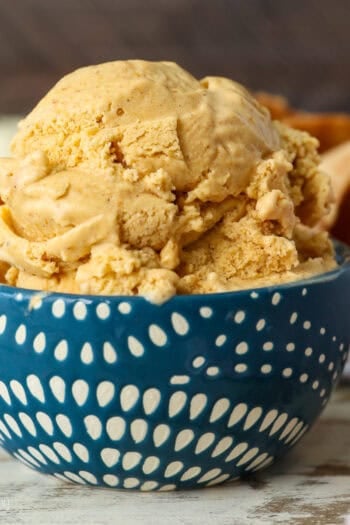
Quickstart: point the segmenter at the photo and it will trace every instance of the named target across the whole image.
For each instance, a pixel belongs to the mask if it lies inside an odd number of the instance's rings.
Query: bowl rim
[[[118,302],[127,301],[135,304],[142,302],[156,307],[160,307],[174,303],[192,301],[197,302],[222,300],[224,298],[229,299],[235,297],[249,296],[254,292],[260,295],[281,292],[285,290],[321,284],[335,280],[345,273],[350,271],[350,246],[332,237],[335,254],[335,259],[339,266],[326,272],[319,273],[303,279],[299,279],[277,284],[268,284],[261,286],[229,291],[195,294],[174,295],[162,303],[156,303],[151,301],[145,296],[90,294],[85,294],[50,291],[16,287],[0,283],[0,299],[2,295],[12,296],[18,300],[18,296],[25,299],[25,297],[56,300],[61,298],[63,299],[90,302]]]

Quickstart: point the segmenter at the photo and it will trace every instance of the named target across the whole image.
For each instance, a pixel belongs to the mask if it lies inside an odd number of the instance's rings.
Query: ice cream
[[[77,293],[143,295],[159,303],[178,293],[204,293],[244,288],[296,279],[331,269],[335,264],[328,235],[313,228],[329,209],[329,180],[318,168],[317,140],[306,134],[272,121],[268,112],[239,84],[225,78],[207,77],[199,82],[175,63],[135,61],[114,62],[79,69],[61,80],[22,122],[12,144],[12,158],[0,160],[0,254],[3,282],[19,287]]]
[[[327,230],[331,229],[332,234],[338,239],[350,245],[350,233],[349,229],[350,215],[350,142],[348,141],[328,151],[322,156],[321,168],[329,175],[331,179],[334,197],[330,213],[322,220],[322,226]]]

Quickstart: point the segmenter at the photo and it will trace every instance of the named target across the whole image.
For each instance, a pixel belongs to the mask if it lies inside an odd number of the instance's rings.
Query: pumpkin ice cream
[[[318,168],[317,139],[272,121],[268,112],[239,84],[224,78],[208,77],[198,81],[174,63],[135,61],[114,62],[80,69],[63,78],[22,122],[12,144],[13,158],[0,159],[0,256],[3,282],[19,287],[76,293],[143,295],[159,303],[177,293],[204,293],[244,288],[297,279],[331,269],[335,264],[327,234],[313,229],[329,209],[329,180]]]

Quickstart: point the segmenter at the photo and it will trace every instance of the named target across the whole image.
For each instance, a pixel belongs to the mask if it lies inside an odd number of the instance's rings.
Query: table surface
[[[15,524],[37,525],[46,524],[105,525],[109,524],[140,525],[249,525],[253,524],[266,525],[282,524],[305,525],[327,525],[350,524],[350,383],[340,387],[318,422],[297,447],[283,460],[270,469],[243,482],[223,485],[218,487],[183,492],[153,493],[126,492],[109,489],[98,489],[63,483],[54,478],[38,474],[1,452],[0,457],[0,524]]]

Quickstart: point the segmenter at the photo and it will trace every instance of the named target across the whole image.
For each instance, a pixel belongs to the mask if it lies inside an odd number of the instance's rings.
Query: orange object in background
[[[350,245],[350,115],[343,113],[313,113],[297,110],[291,107],[284,97],[263,92],[254,94],[261,104],[268,108],[273,119],[278,119],[295,128],[307,131],[318,139],[320,143],[320,151],[323,155],[323,168],[330,174],[334,190],[335,206],[330,215],[326,227],[331,230],[333,236]]]
[[[320,151],[321,153],[349,140],[350,140],[350,115],[343,113],[312,113],[295,109],[289,106],[288,102],[284,97],[277,95],[273,95],[263,92],[259,92],[254,94],[261,104],[268,108],[273,119],[281,120],[290,126],[297,129],[304,130],[317,137],[320,143]]]

